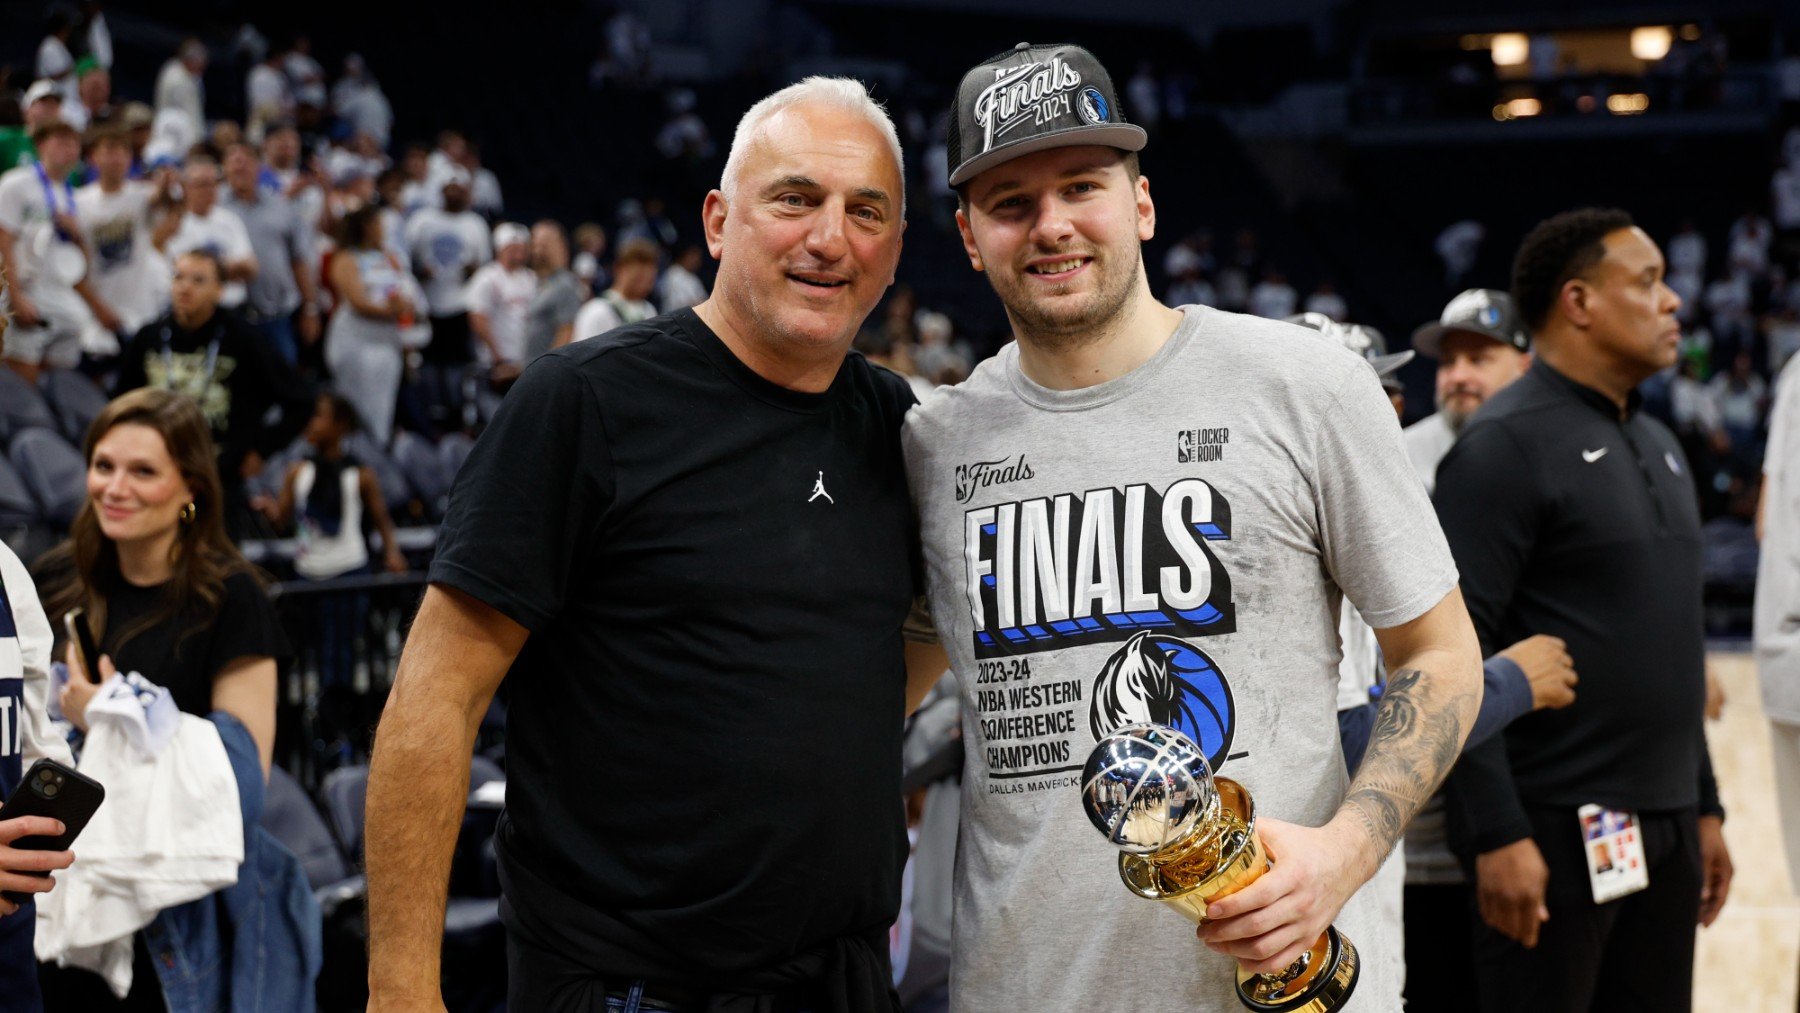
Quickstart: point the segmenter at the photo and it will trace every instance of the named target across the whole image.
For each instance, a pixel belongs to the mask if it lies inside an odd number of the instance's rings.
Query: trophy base
[[[1162,902],[1195,923],[1203,923],[1207,904],[1241,890],[1269,868],[1269,858],[1255,829],[1255,809],[1248,792],[1228,778],[1214,780],[1223,806],[1215,832],[1193,838],[1153,855],[1120,854],[1120,877],[1137,896]],[[1257,974],[1239,969],[1237,991],[1242,1005],[1259,1013],[1330,1013],[1343,1005],[1352,993],[1359,975],[1359,959],[1353,943],[1332,926],[1303,955],[1281,973]]]
[[[1311,949],[1285,971],[1277,974],[1256,974],[1239,968],[1237,990],[1241,1005],[1258,1013],[1330,1013],[1346,1003],[1359,979],[1360,961],[1354,945],[1334,927],[1329,927]]]

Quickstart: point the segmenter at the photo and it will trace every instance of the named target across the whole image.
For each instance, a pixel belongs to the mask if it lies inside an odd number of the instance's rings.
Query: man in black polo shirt
[[[901,630],[917,592],[916,541],[898,442],[902,416],[914,401],[905,380],[846,353],[861,323],[893,279],[905,219],[899,145],[889,118],[854,81],[810,78],[750,109],[702,215],[719,280],[708,301],[545,354],[524,372],[458,478],[424,599],[378,734],[368,798],[372,1010],[439,1009],[438,952],[445,888],[476,724],[508,670],[508,807],[496,832],[508,933],[510,1009],[585,1013],[647,997],[660,1008],[855,1011],[895,1008],[885,937],[897,913],[905,838],[899,792],[900,744],[907,687]]]
[[[1485,1010],[1686,1010],[1690,1004],[1695,923],[1710,924],[1724,902],[1732,873],[1702,727],[1704,695],[1699,516],[1687,465],[1674,435],[1639,408],[1636,384],[1676,361],[1678,297],[1663,282],[1664,259],[1653,241],[1623,212],[1587,209],[1550,218],[1527,235],[1514,262],[1513,295],[1534,336],[1537,361],[1475,414],[1437,471],[1436,503],[1485,652],[1539,632],[1563,637],[1582,679],[1574,705],[1521,718],[1502,737],[1467,752],[1449,782],[1452,832],[1472,859],[1479,906],[1474,993]],[[1649,883],[1613,899],[1605,869],[1590,881],[1591,842],[1584,834],[1618,831],[1628,851],[1611,882],[1626,874],[1635,838]]]

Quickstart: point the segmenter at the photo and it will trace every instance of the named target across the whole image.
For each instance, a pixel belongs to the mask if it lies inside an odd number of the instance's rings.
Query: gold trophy
[[[1271,864],[1255,828],[1255,810],[1249,793],[1234,781],[1213,776],[1203,752],[1193,740],[1176,729],[1146,722],[1122,727],[1099,742],[1085,764],[1081,780],[1084,806],[1091,820],[1120,851],[1120,876],[1133,894],[1163,902],[1196,924],[1203,922],[1206,905],[1241,890],[1267,871]],[[1260,1013],[1330,1013],[1345,1004],[1356,985],[1360,963],[1354,945],[1334,927],[1329,927],[1306,952],[1281,972],[1258,974],[1238,967],[1237,994],[1243,1006]]]

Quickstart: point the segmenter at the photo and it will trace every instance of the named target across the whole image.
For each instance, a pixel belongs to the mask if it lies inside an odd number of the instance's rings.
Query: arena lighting
[[[1649,107],[1649,95],[1642,93],[1622,93],[1609,95],[1607,99],[1607,107],[1610,112],[1616,115],[1634,115],[1644,113]]]
[[[1529,39],[1524,33],[1502,33],[1491,36],[1491,55],[1493,63],[1497,66],[1517,66],[1526,63],[1529,55]]]
[[[1629,39],[1630,51],[1635,58],[1648,62],[1655,62],[1665,57],[1670,50],[1674,36],[1673,28],[1667,26],[1637,27],[1631,31]]]
[[[1493,118],[1498,121],[1502,121],[1535,116],[1541,112],[1542,108],[1541,101],[1535,98],[1526,97],[1513,99],[1493,107]]]

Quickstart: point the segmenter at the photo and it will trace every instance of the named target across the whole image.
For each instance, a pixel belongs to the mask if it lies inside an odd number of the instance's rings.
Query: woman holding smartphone
[[[71,679],[60,700],[65,718],[85,731],[85,712],[101,681],[118,671],[134,671],[168,690],[181,711],[221,722],[217,711],[249,733],[266,779],[273,755],[278,662],[290,653],[277,616],[254,571],[225,534],[214,444],[199,405],[185,394],[141,388],[116,398],[98,416],[86,436],[87,498],[66,541],[46,556],[43,566],[47,611],[57,621],[80,608],[102,651],[91,680],[75,644],[67,652]],[[44,990],[51,1009],[166,1009],[158,977],[140,931],[131,991],[124,1001],[116,1000],[98,976],[79,970],[45,968]]]

